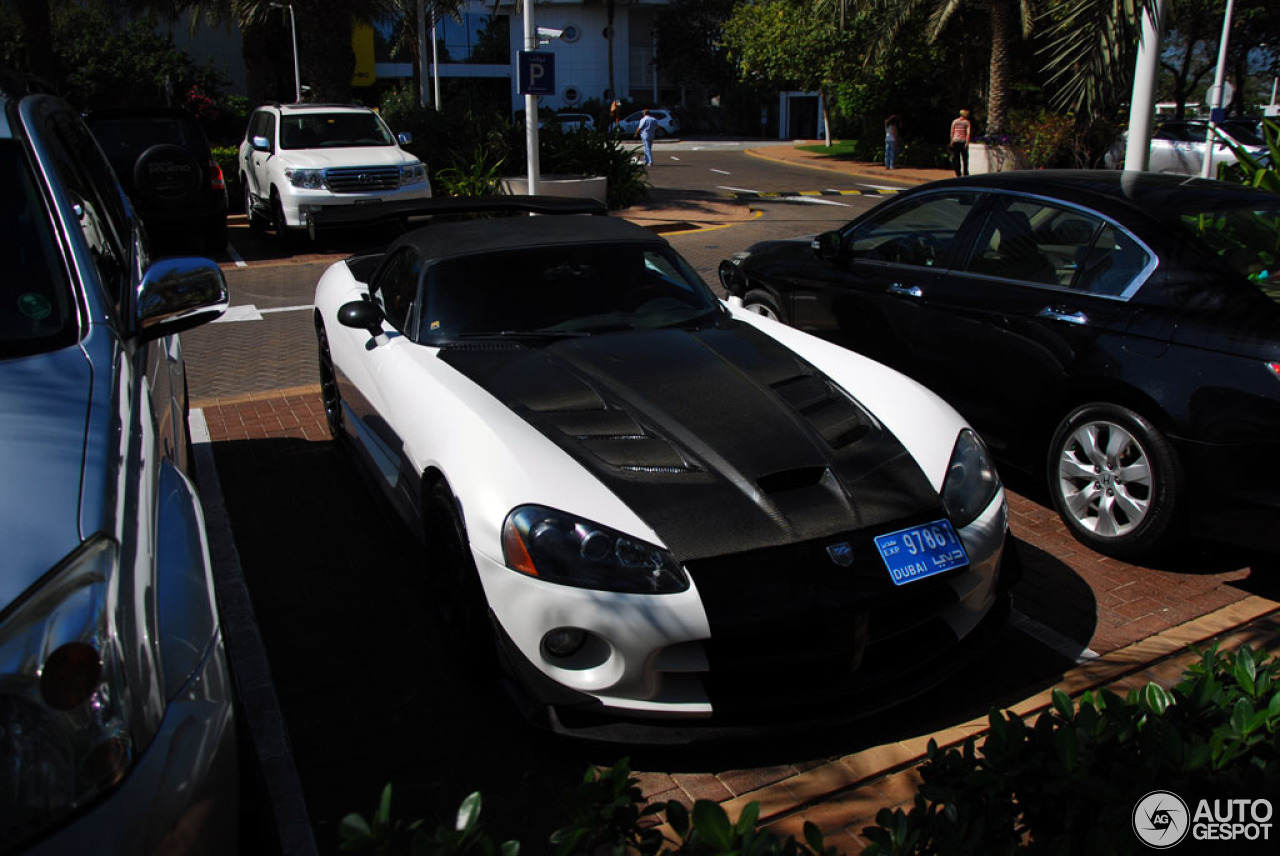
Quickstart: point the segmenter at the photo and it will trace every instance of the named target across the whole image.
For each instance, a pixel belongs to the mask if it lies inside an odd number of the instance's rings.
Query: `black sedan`
[[[1046,478],[1054,504],[1074,534],[1093,549],[1121,558],[1150,554],[1187,533],[1273,551],[1280,514],[1280,196],[1214,181],[1151,174],[1067,171],[1004,172],[932,183],[903,193],[838,230],[804,240],[762,243],[721,265],[721,282],[748,307],[851,348],[913,376],[941,394],[976,426],[999,461]]]

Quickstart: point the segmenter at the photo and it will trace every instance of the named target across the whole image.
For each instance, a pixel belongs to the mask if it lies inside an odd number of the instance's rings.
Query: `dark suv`
[[[181,108],[149,107],[92,110],[84,117],[153,239],[158,243],[171,236],[196,232],[204,239],[206,252],[222,250],[227,244],[227,196],[223,172],[212,156],[210,146],[201,126],[191,114]]]

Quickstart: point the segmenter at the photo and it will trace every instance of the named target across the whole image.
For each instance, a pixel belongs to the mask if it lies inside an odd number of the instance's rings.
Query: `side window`
[[[411,248],[405,247],[399,250],[386,264],[378,274],[373,285],[373,298],[380,306],[387,321],[397,330],[410,336],[417,331],[410,330],[411,310],[416,300],[420,269],[416,254]]]
[[[1101,221],[1075,211],[1013,196],[996,195],[979,230],[965,270],[985,276],[1019,280],[1054,286],[1070,287],[1080,264],[1101,225]]]
[[[70,114],[54,113],[45,128],[44,142],[52,156],[53,166],[66,193],[90,251],[102,287],[118,312],[124,312],[129,305],[133,240],[133,227],[115,176],[87,129]]]
[[[1122,296],[1134,280],[1148,265],[1149,257],[1144,248],[1126,234],[1108,224],[1100,232],[1080,267],[1074,287],[1094,294],[1114,296]]]
[[[895,206],[878,217],[859,223],[850,235],[849,248],[856,259],[920,266],[934,266],[943,264],[976,200],[976,193],[945,193],[932,195]]]

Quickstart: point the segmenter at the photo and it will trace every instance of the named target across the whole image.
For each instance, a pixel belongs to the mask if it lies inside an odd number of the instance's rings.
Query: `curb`
[[[258,761],[265,801],[276,836],[277,852],[291,856],[318,856],[318,850],[270,668],[243,573],[215,463],[210,435],[203,411],[192,403],[188,423],[195,454],[196,480],[203,505],[222,631],[239,703],[237,711],[241,732],[249,737],[253,757]],[[248,778],[242,769],[242,783]]]

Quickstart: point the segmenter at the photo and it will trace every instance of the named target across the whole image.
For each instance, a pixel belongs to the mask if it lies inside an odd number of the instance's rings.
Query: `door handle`
[[[888,289],[889,292],[896,295],[907,296],[915,298],[920,298],[924,295],[922,289],[918,286],[908,286],[897,282],[889,284]]]
[[[1048,306],[1043,308],[1037,313],[1037,317],[1046,318],[1067,323],[1082,325],[1089,323],[1087,317],[1082,311],[1072,311],[1059,307]]]

